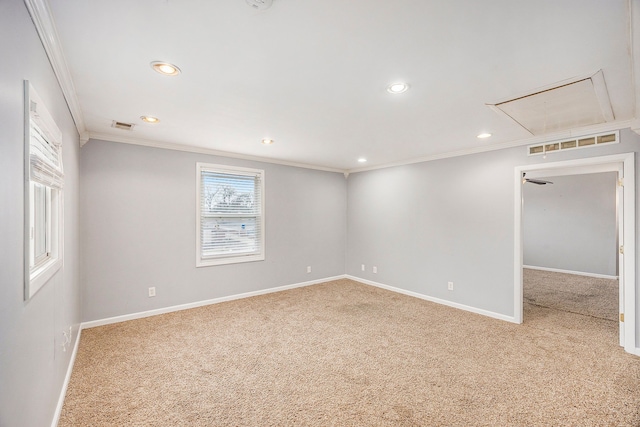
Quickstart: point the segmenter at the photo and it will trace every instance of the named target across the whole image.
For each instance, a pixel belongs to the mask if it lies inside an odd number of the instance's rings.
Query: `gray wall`
[[[342,174],[109,142],[92,140],[81,149],[81,221],[83,260],[82,277],[84,285],[83,302],[83,320],[88,321],[287,285],[344,274],[346,223],[346,181]],[[196,161],[265,169],[266,215],[266,261],[196,268],[195,182],[196,176]],[[149,286],[156,286],[157,297],[147,297]],[[306,266],[312,266],[312,273],[306,274]]]
[[[554,183],[546,185],[524,184],[523,189],[524,204],[523,221],[524,265],[615,276],[617,263],[616,214],[616,187],[617,173],[613,172],[600,173],[548,177],[542,178]]]
[[[3,65],[0,74],[0,426],[46,426],[51,424],[77,334],[80,316],[79,252],[78,235],[78,201],[79,191],[78,168],[79,145],[78,136],[71,117],[34,26],[22,1],[0,1],[0,26],[2,33],[0,44]],[[29,302],[23,302],[23,122],[23,79],[28,79],[47,105],[63,135],[63,159],[65,175],[64,204],[64,266]],[[72,325],[74,341],[66,352],[62,351],[62,331],[67,329]]]
[[[621,143],[551,154],[544,160],[539,156],[527,157],[525,146],[416,164],[351,174],[348,180],[348,228],[346,273],[350,275],[508,316],[513,316],[514,238],[514,167],[519,166],[619,153],[638,151],[640,136],[627,129],[621,131]],[[454,291],[447,291],[447,281],[454,281]],[[378,274],[371,273],[374,265],[378,267]],[[366,264],[366,272],[361,271],[361,264]]]
[[[504,314],[511,314],[513,303],[513,267],[505,261],[513,262],[513,153],[509,151],[498,151],[472,156],[467,156],[349,175],[347,273],[395,287]],[[454,281],[454,291],[447,291],[447,281]],[[377,266],[378,274],[372,274],[372,266]],[[366,271],[361,272],[360,265],[365,263]]]

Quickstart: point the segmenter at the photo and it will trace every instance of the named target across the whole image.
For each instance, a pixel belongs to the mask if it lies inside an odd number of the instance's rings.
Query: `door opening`
[[[616,172],[618,177],[617,195],[618,247],[618,255],[617,264],[619,280],[619,343],[628,352],[636,354],[635,328],[636,324],[635,286],[635,189],[634,153],[617,155],[516,167],[515,207],[514,318],[516,322],[523,323],[523,257],[523,174],[526,174],[526,178],[539,180],[546,176],[574,175],[603,172]]]

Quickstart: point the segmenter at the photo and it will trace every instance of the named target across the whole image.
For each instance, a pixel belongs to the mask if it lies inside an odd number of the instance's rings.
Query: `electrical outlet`
[[[311,266],[307,266],[307,273],[311,273],[312,269],[312,268]]]
[[[365,271],[365,266],[363,263],[361,266],[361,271]]]
[[[449,281],[447,285],[448,289],[448,290],[452,291],[454,288],[454,283],[450,281],[450,283]]]
[[[374,274],[377,274],[378,270],[377,272],[377,266],[373,266],[372,270]]]
[[[62,331],[63,336],[63,340],[62,344],[63,352],[66,352],[67,348],[67,346],[71,343],[72,339],[72,328],[70,325],[68,332],[66,331]]]
[[[156,288],[154,287],[149,287],[148,290],[148,296],[151,297],[155,297],[156,295]]]

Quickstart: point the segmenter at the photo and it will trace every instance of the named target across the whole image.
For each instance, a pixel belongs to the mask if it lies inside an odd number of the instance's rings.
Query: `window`
[[[40,98],[29,83],[25,81],[25,170],[27,174],[25,181],[25,300],[31,298],[58,271],[62,264],[62,192],[64,180],[61,149],[62,135]]]
[[[264,241],[264,204],[263,200],[264,178],[264,171],[260,170],[200,163],[197,163],[197,257],[197,267],[234,263],[265,260]]]

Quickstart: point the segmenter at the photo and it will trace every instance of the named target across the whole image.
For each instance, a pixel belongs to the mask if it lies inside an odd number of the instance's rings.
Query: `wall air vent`
[[[568,80],[551,85],[520,96],[486,105],[499,114],[505,116],[534,135],[541,135],[609,122],[615,120],[603,74],[601,70],[594,74]]]
[[[114,128],[130,131],[132,130],[135,125],[133,124],[116,121],[114,119],[111,126]]]
[[[543,155],[552,152],[590,147],[619,142],[619,131],[579,137],[578,138],[546,143],[528,146],[528,155]]]

